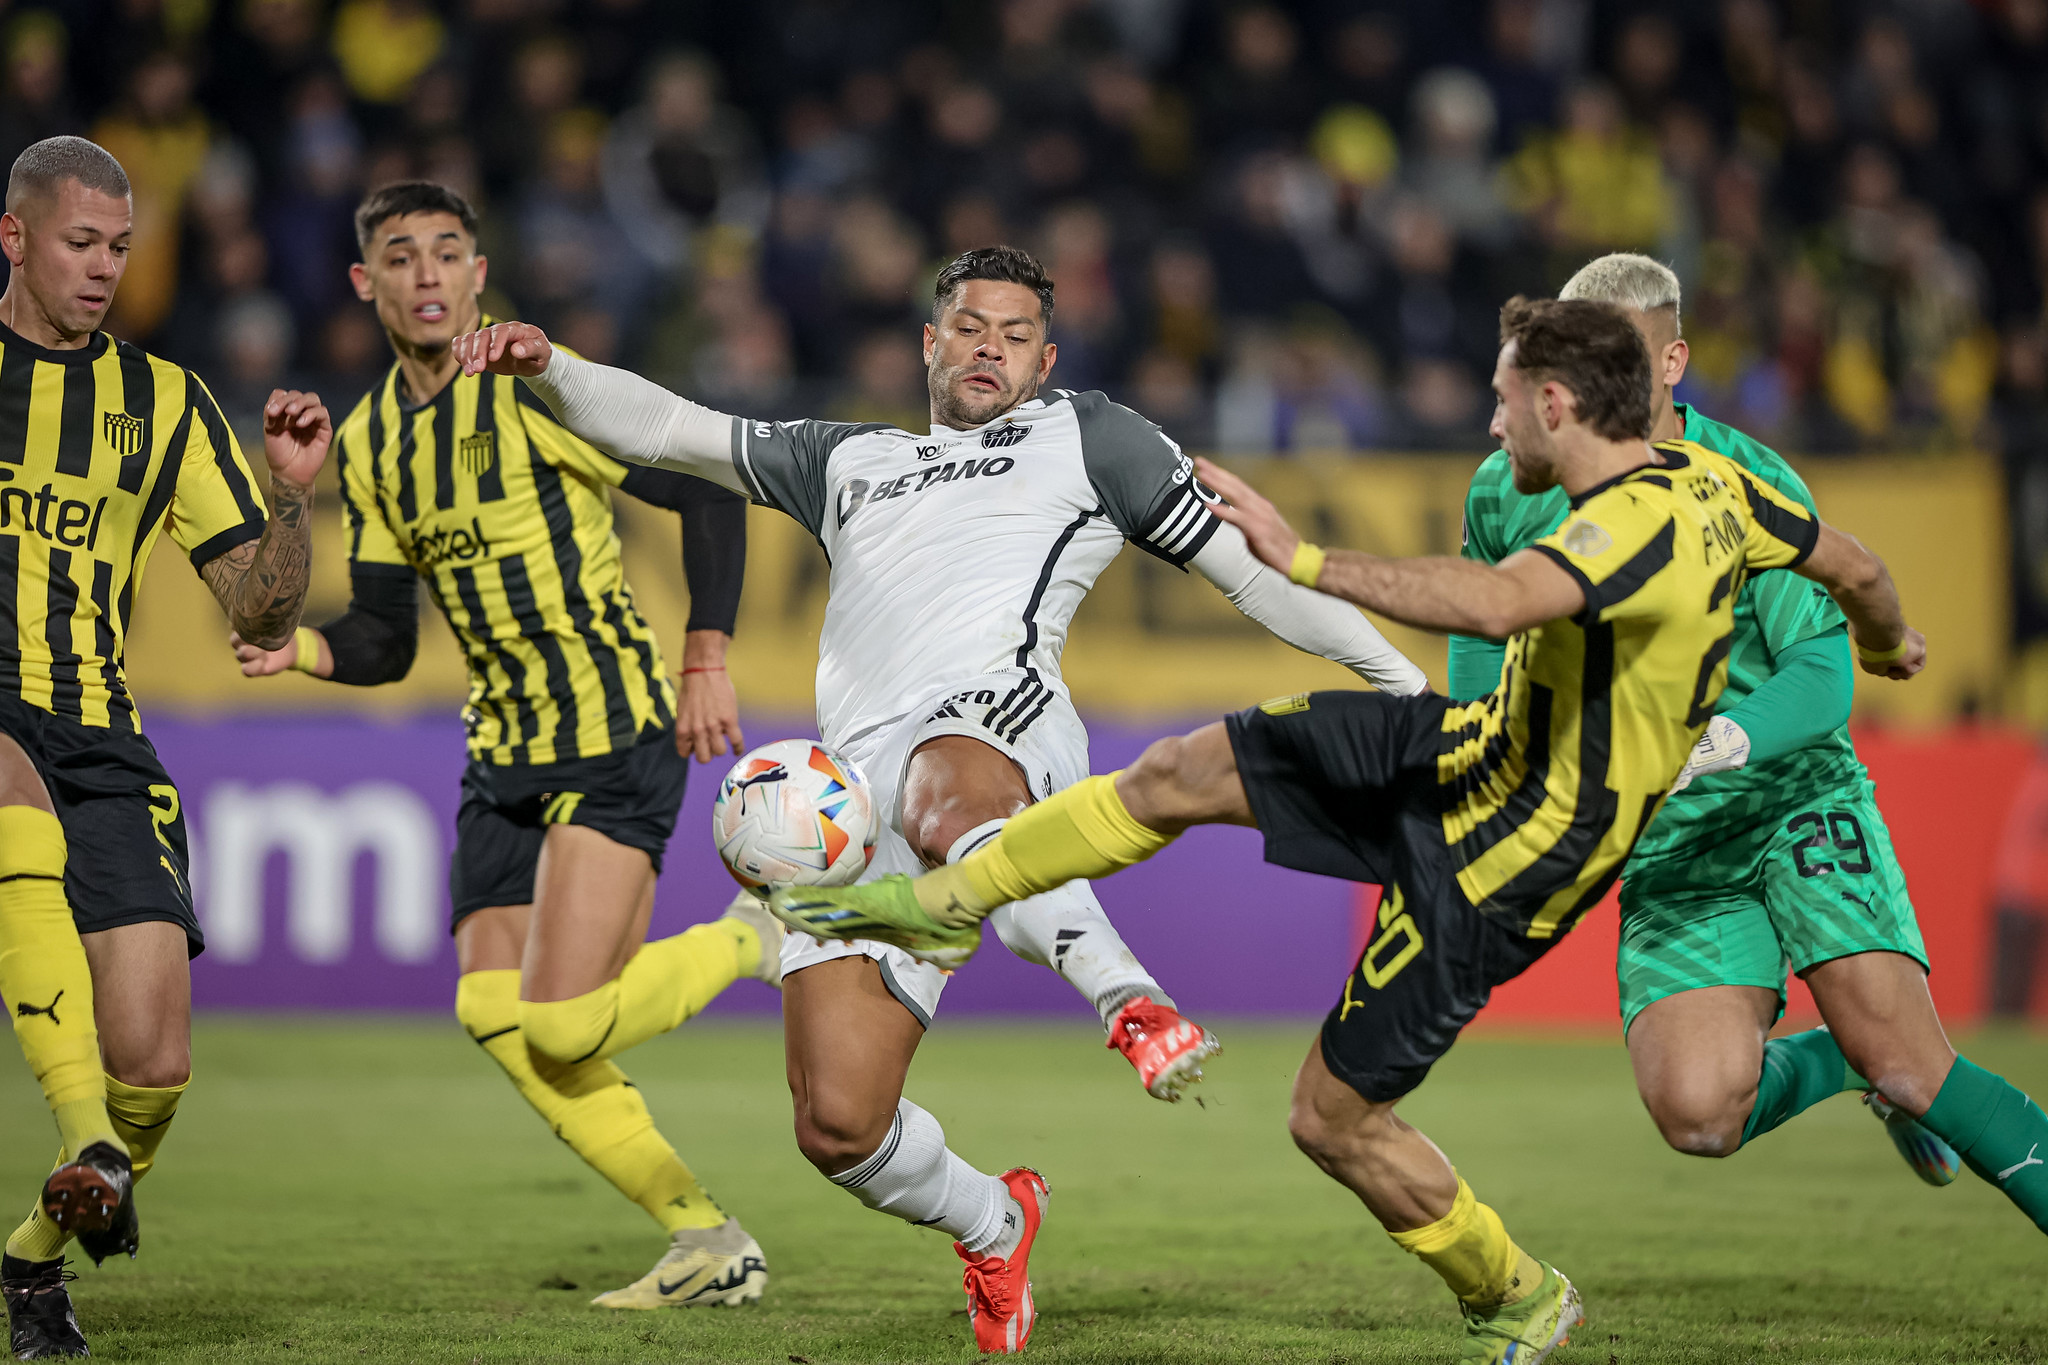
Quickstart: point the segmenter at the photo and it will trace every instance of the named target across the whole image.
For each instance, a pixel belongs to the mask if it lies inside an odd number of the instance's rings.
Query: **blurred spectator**
[[[1339,101],[1364,105],[1390,120],[1400,118],[1407,103],[1409,72],[1405,64],[1406,46],[1398,15],[1373,11],[1342,22],[1332,36],[1326,54],[1331,67],[1331,95]],[[1489,136],[1492,131],[1489,112]]]
[[[1168,437],[1187,450],[1205,450],[1215,445],[1214,430],[1199,373],[1180,356],[1156,349],[1141,356],[1134,365],[1127,401],[1136,410],[1162,428]]]
[[[1549,123],[1558,104],[1557,80],[1540,62],[1539,0],[1491,0],[1487,8],[1486,34],[1488,54],[1483,71],[1493,96],[1498,118],[1499,146],[1504,153],[1517,151],[1529,137]]]
[[[1459,238],[1482,250],[1504,247],[1515,229],[1510,213],[1498,192],[1499,172],[1491,153],[1496,129],[1495,103],[1485,83],[1471,72],[1458,68],[1440,68],[1425,75],[1416,85],[1413,101],[1414,138],[1403,178],[1407,187],[1434,210]]]
[[[1451,360],[1422,358],[1409,362],[1399,390],[1404,421],[1400,444],[1415,450],[1471,449],[1484,439],[1490,407],[1482,404],[1480,392],[1469,367]]]
[[[286,179],[270,196],[263,223],[272,259],[272,278],[303,331],[309,332],[338,304],[352,297],[346,271],[357,255],[351,220],[358,192],[357,175],[360,140],[340,86],[332,76],[316,76],[298,90],[286,138]]]
[[[193,104],[190,66],[177,55],[161,51],[145,60],[134,72],[124,106],[94,127],[93,137],[121,162],[131,181],[134,211],[131,257],[108,324],[112,330],[139,343],[145,343],[169,315],[178,286],[178,230],[186,193],[209,147],[210,135],[206,118]]]
[[[231,427],[244,433],[261,429],[263,408],[272,390],[286,384],[295,344],[294,328],[290,311],[275,295],[254,291],[232,302],[221,312],[216,346],[220,364],[209,382]]]
[[[574,108],[581,98],[583,71],[580,51],[569,37],[547,32],[522,44],[511,63],[510,100],[500,78],[490,81],[489,119],[483,122],[478,144],[487,188],[494,193],[513,191],[531,173],[536,152],[545,144],[563,114]]]
[[[1228,12],[1224,19],[1225,64],[1210,77],[1204,112],[1208,145],[1213,148],[1269,146],[1306,128],[1316,112],[1311,86],[1298,68],[1299,34],[1293,20],[1281,9],[1268,5],[1258,5]]]
[[[1312,300],[1317,292],[1302,250],[1290,230],[1285,199],[1290,166],[1286,159],[1271,152],[1247,158],[1235,175],[1234,194],[1210,232],[1210,251],[1217,266],[1224,312],[1237,316],[1283,316],[1297,304]]]
[[[1377,386],[1374,362],[1335,316],[1321,310],[1306,310],[1281,340],[1257,330],[1243,334],[1217,402],[1217,444],[1225,450],[1307,452],[1369,449],[1388,434],[1387,414]]]
[[[404,103],[420,76],[438,60],[446,40],[445,26],[425,0],[344,0],[335,13],[332,50],[352,97],[369,105],[395,106]]]
[[[589,109],[559,114],[545,142],[540,175],[525,188],[518,211],[520,268],[518,276],[519,296],[541,319],[563,319],[584,308],[596,308],[628,332],[641,321],[650,301],[653,269],[609,210],[600,191],[599,162],[606,132],[602,116]]]
[[[929,397],[925,381],[926,372],[914,333],[899,329],[882,329],[866,335],[854,349],[849,366],[850,381],[831,414],[840,421],[884,424],[912,432],[924,432],[930,428]]]
[[[837,215],[832,234],[835,261],[832,294],[834,332],[841,338],[877,329],[908,329],[922,323],[927,311],[916,294],[924,262],[923,243],[914,228],[879,198],[861,198],[843,207]]]
[[[1590,254],[1615,249],[1653,250],[1671,223],[1672,208],[1657,147],[1642,131],[1626,124],[1622,107],[1610,86],[1585,81],[1566,95],[1561,130],[1534,138],[1507,166],[1511,203],[1530,217],[1557,254],[1561,268],[1572,268]]]
[[[5,90],[0,92],[0,153],[8,166],[28,145],[47,137],[79,130],[80,120],[70,98],[65,73],[68,38],[62,23],[48,11],[32,10],[16,16],[5,32]]]
[[[1059,345],[1057,381],[1060,387],[1083,390],[1104,388],[1120,371],[1123,317],[1110,269],[1110,225],[1098,207],[1082,200],[1062,206],[1046,218],[1043,260],[1057,287],[1053,338]]]
[[[1420,200],[1407,200],[1394,209],[1389,229],[1390,277],[1377,295],[1371,334],[1381,354],[1400,357],[1410,367],[1419,361],[1445,362],[1475,374],[1496,354],[1498,303],[1484,283],[1462,269],[1456,238],[1435,208]],[[1442,404],[1429,409],[1434,413],[1449,411]]]
[[[1149,271],[1152,311],[1149,360],[1165,356],[1179,363],[1183,370],[1199,379],[1212,377],[1221,355],[1222,326],[1218,311],[1215,273],[1207,253],[1197,243],[1168,241],[1154,252]]]
[[[691,233],[712,219],[741,224],[756,232],[764,223],[768,205],[758,147],[742,115],[719,102],[717,69],[700,53],[674,53],[659,59],[649,76],[645,98],[615,123],[603,154],[603,181],[606,204],[644,257],[664,270],[676,270],[687,264]]]
[[[1678,27],[1663,13],[1644,13],[1628,18],[1616,43],[1614,73],[1630,119],[1640,124],[1653,125],[1659,121],[1681,68],[1682,42]]]

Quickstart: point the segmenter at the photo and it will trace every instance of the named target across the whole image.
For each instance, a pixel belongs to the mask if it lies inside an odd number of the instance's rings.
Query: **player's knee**
[[[189,1047],[182,1044],[182,1040],[166,1039],[161,1046],[136,1055],[127,1056],[107,1055],[103,1060],[108,1074],[125,1085],[146,1089],[171,1088],[187,1084],[191,1074]]]
[[[1126,802],[1135,812],[1142,808],[1146,822],[1160,826],[1185,826],[1209,814],[1206,787],[1207,769],[1215,765],[1206,761],[1194,736],[1174,736],[1155,741],[1122,775],[1118,784],[1126,791]]]
[[[1742,1132],[1755,1097],[1753,1088],[1742,1094],[1724,1094],[1702,1087],[1684,1087],[1644,1094],[1644,1101],[1661,1135],[1672,1149],[1685,1154],[1711,1158],[1731,1155],[1741,1144]]]
[[[569,999],[548,1002],[520,1001],[519,1023],[529,1050],[558,1063],[576,1063],[590,1058],[602,1047],[616,1021],[616,986]]]
[[[798,1147],[807,1161],[828,1177],[855,1168],[878,1150],[887,1135],[895,1112],[893,1106],[880,1114],[868,1112],[866,1107],[815,1094],[795,1115],[795,1134]]]
[[[1374,1110],[1359,1112],[1355,1106],[1347,1106],[1341,1113],[1317,1104],[1312,1096],[1297,1094],[1290,1109],[1289,1132],[1298,1149],[1327,1173],[1351,1167],[1368,1158],[1377,1143],[1385,1116]]]

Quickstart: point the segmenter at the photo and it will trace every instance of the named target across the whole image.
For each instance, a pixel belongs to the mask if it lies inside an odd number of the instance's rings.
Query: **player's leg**
[[[647,853],[582,825],[557,824],[548,828],[536,873],[536,889],[522,972],[520,1020],[529,1048],[565,1065],[606,1059],[676,1027],[699,1012],[738,977],[772,970],[763,942],[779,937],[742,902],[720,919],[656,941],[634,944],[634,928],[644,931],[656,873]]]
[[[70,1159],[95,1142],[121,1143],[107,1114],[90,967],[76,926],[64,883],[70,849],[41,775],[17,740],[0,733],[0,995],[9,1009],[16,1037],[57,1123],[65,1155]]]
[[[1027,1281],[1028,1258],[1046,1203],[1045,1183],[1026,1168],[1015,1168],[1000,1177],[981,1172],[949,1149],[939,1120],[902,1096],[903,1084],[936,996],[905,998],[901,981],[876,958],[858,953],[791,968],[783,983],[786,1060],[799,1150],[822,1174],[870,1207],[917,1226],[931,1227],[953,1238],[967,1269],[965,1279],[976,1338],[984,1351],[1021,1349],[1036,1316]]]
[[[1927,989],[1925,966],[1904,953],[1872,950],[1820,963],[1803,974],[1851,1066],[1863,1073],[1893,1107],[1912,1117],[1952,1149],[1966,1165],[2001,1191],[2044,1231],[2048,1231],[2048,1113],[2004,1079],[1957,1055],[1948,1042]]]
[[[1713,1157],[1730,1155],[1742,1145],[1746,1124],[1756,1107],[1768,1033],[1779,1010],[1777,992],[1753,986],[1721,985],[1686,990],[1646,1004],[1626,1026],[1626,1042],[1639,1093],[1660,1133],[1674,1150],[1693,1155]],[[1826,1094],[1840,1091],[1838,1066],[1837,1083]]]
[[[1099,1014],[1112,1045],[1132,1061],[1149,1093],[1171,1101],[1201,1075],[1200,1062],[1220,1049],[1208,1032],[1182,1018],[1175,1003],[1139,961],[1112,924],[1086,881],[1075,881],[998,909],[989,921],[1006,947],[1021,958],[1050,968],[1067,980]],[[945,733],[916,745],[905,770],[901,820],[910,849],[929,868],[958,862],[1001,832],[1010,817],[1032,804],[1030,786],[1016,759],[987,742],[965,735]]]
[[[519,981],[531,906],[484,906],[464,916],[455,929],[460,967],[455,1013],[467,1032],[501,1067],[518,1091],[566,1145],[631,1201],[643,1208],[671,1236],[670,1254],[644,1279],[595,1300],[607,1307],[645,1307],[746,1302],[759,1297],[766,1284],[766,1266],[759,1248],[703,1187],[655,1125],[641,1092],[614,1062],[598,1060],[566,1065],[529,1049],[519,1022]]]
[[[1394,1106],[1416,1088],[1487,998],[1492,985],[1511,978],[1541,955],[1542,947],[1484,921],[1449,883],[1443,894],[1409,897],[1390,887],[1367,944],[1297,1076],[1289,1123],[1294,1142],[1326,1173],[1357,1195],[1397,1244],[1435,1269],[1458,1300],[1467,1324],[1462,1362],[1539,1362],[1582,1317],[1576,1292],[1567,1279],[1523,1251],[1428,1138],[1398,1117]]]

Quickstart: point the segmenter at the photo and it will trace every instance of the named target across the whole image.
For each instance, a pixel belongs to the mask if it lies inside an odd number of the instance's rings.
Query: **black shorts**
[[[1322,1027],[1321,1046],[1329,1070],[1372,1102],[1391,1102],[1415,1089],[1497,987],[1530,967],[1555,941],[1528,938],[1472,907],[1455,881],[1456,867],[1441,828],[1442,795],[1435,776],[1447,699],[1332,690],[1282,699],[1228,717],[1227,727],[1240,775],[1270,863],[1385,887],[1364,951]]]
[[[674,735],[667,727],[650,727],[630,750],[544,765],[471,762],[464,772],[451,870],[452,926],[474,911],[490,906],[531,904],[535,872],[547,826],[557,823],[591,827],[614,841],[646,852],[658,874],[683,800],[690,760],[677,752]]]
[[[65,889],[79,933],[91,933],[147,921],[168,921],[185,930],[191,957],[204,950],[204,938],[192,905],[186,830],[179,794],[144,735],[82,725],[14,697],[0,696],[0,731],[21,746],[39,774],[67,838]]]

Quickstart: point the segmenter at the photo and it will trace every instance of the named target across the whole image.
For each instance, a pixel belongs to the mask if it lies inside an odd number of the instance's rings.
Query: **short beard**
[[[957,429],[965,429],[984,425],[1030,399],[1036,392],[1035,378],[1018,388],[989,396],[985,410],[956,396],[952,386],[953,378],[976,369],[971,365],[942,370],[934,365],[928,372],[928,387],[933,417],[936,424]]]

